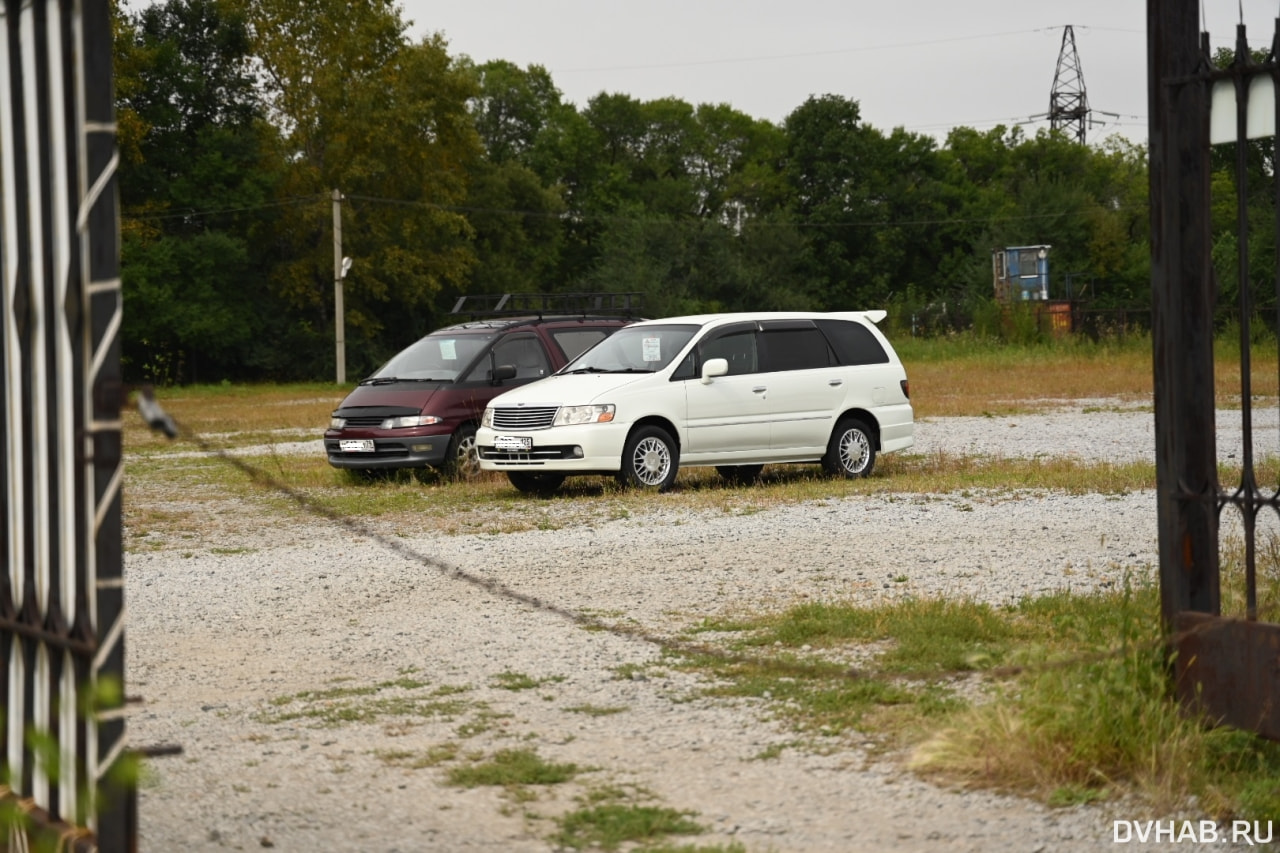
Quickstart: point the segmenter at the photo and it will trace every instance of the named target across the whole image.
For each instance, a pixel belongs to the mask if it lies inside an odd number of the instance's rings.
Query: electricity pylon
[[[1094,117],[1098,113],[1118,118],[1120,114],[1090,109],[1072,26],[1068,25],[1064,28],[1063,38],[1050,97],[1049,112],[1034,115],[1021,124],[1028,124],[1048,119],[1053,130],[1062,130],[1073,134],[1077,142],[1084,144],[1086,140],[1086,127],[1106,124]]]
[[[1077,141],[1083,145],[1086,140],[1086,124],[1090,113],[1087,95],[1072,26],[1065,27],[1050,98],[1048,117],[1052,129],[1072,131]]]

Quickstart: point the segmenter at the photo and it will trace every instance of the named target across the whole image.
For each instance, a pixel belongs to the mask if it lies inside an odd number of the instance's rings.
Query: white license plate
[[[344,452],[373,452],[375,449],[373,440],[340,440],[340,449]]]
[[[525,436],[511,436],[497,435],[494,440],[495,449],[506,451],[527,451],[531,449],[533,445],[532,438]]]

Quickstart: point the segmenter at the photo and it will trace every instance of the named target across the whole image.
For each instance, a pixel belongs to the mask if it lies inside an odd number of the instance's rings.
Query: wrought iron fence
[[[1207,33],[1197,33],[1198,4],[1193,0],[1148,4],[1148,47],[1151,127],[1150,140],[1155,415],[1162,612],[1172,638],[1177,692],[1182,701],[1215,720],[1280,739],[1280,626],[1260,620],[1257,578],[1259,522],[1264,513],[1280,513],[1280,484],[1262,485],[1254,453],[1254,404],[1251,330],[1257,299],[1250,286],[1248,178],[1250,138],[1270,136],[1276,154],[1274,119],[1280,111],[1280,69],[1273,35],[1271,52],[1261,64],[1252,60],[1243,23],[1238,28],[1235,58],[1226,69],[1213,66]],[[1235,149],[1238,305],[1242,439],[1239,482],[1223,487],[1218,478],[1213,331],[1216,289],[1210,259],[1210,127],[1224,128]],[[1221,538],[1224,509],[1238,512],[1244,547],[1244,614],[1238,618],[1222,617]],[[1280,209],[1280,176],[1273,176],[1276,209]],[[1260,106],[1270,113],[1270,127],[1258,121]],[[1280,298],[1280,264],[1272,276]]]
[[[0,574],[0,690],[3,694],[3,798],[20,818],[7,827],[7,849],[27,850],[38,836],[53,834],[62,849],[132,850],[136,845],[133,789],[120,775],[127,761],[123,710],[125,617],[120,514],[121,474],[119,332],[121,317],[110,26],[108,0],[0,0],[0,339],[0,392],[5,404],[0,430],[0,496],[6,517],[0,535],[6,570]]]

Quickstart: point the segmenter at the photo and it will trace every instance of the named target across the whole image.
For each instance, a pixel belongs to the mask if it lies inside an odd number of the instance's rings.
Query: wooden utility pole
[[[1162,615],[1167,629],[1172,630],[1175,614],[1184,611],[1219,613],[1216,445],[1212,321],[1215,303],[1210,258],[1209,84],[1200,76],[1202,51],[1198,30],[1198,0],[1148,0],[1149,165],[1153,304],[1154,391],[1158,524]]]
[[[346,380],[345,361],[345,334],[343,280],[345,274],[342,249],[341,206],[342,195],[338,189],[333,189],[332,194],[333,229],[334,273],[335,332],[336,384],[344,385]]]

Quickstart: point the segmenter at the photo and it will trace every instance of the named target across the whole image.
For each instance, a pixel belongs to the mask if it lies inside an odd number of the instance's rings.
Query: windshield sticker
[[[642,340],[642,359],[646,362],[657,362],[661,361],[661,339],[658,337],[647,337]]]
[[[456,341],[452,339],[445,339],[440,341],[441,356],[444,361],[453,361],[457,360]]]

